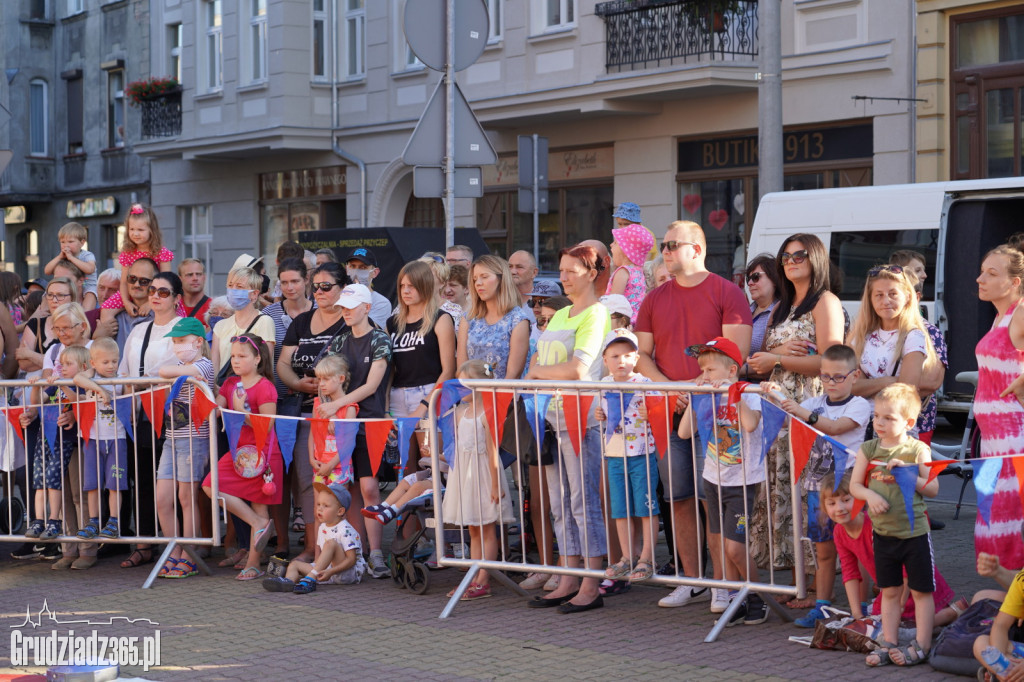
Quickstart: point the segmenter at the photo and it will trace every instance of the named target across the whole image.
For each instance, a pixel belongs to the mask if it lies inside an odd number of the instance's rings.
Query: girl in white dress
[[[498,553],[498,537],[493,524],[511,522],[514,518],[507,480],[500,462],[494,437],[490,433],[484,410],[484,397],[474,390],[455,409],[455,455],[443,500],[442,511],[444,523],[468,527],[470,538],[470,555],[472,559],[496,560]],[[494,376],[482,360],[472,360],[463,364],[458,371],[457,379],[490,379]],[[482,569],[463,596],[461,600],[474,600],[491,596],[488,573]]]

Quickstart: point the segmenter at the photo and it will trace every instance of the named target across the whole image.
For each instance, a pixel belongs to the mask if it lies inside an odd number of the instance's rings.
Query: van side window
[[[842,291],[837,293],[842,301],[860,301],[868,270],[875,265],[888,263],[890,254],[901,249],[907,249],[921,252],[928,259],[925,264],[927,276],[924,287],[923,300],[929,301],[934,300],[934,281],[937,249],[938,229],[892,230],[857,232],[835,232],[831,233],[830,256],[833,263],[840,267],[842,274]]]

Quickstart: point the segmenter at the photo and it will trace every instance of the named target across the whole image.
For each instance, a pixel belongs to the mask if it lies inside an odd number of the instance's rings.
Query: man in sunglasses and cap
[[[702,373],[696,359],[680,351],[714,337],[724,337],[735,343],[742,358],[749,356],[752,327],[751,315],[743,292],[732,282],[707,270],[705,262],[707,244],[702,228],[692,221],[676,221],[668,227],[661,248],[666,266],[673,279],[647,294],[639,310],[634,330],[639,342],[640,359],[636,371],[656,382],[678,381],[691,382]],[[693,577],[699,574],[696,504],[703,492],[700,484],[703,459],[698,457],[696,471],[693,462],[691,441],[679,438],[676,433],[680,416],[689,398],[679,394],[668,455],[659,461],[659,471],[674,518],[675,540],[678,573]],[[673,607],[710,599],[707,588],[681,586],[659,602],[660,606]],[[672,527],[666,518],[666,528]]]

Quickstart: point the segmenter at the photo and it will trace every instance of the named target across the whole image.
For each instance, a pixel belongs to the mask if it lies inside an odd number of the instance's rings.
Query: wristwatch
[[[818,422],[819,416],[817,413],[812,412],[809,416],[806,421],[808,424],[813,425]]]
[[[774,368],[779,370],[783,370],[782,360],[782,356],[781,355],[777,355],[777,359],[775,363]]]

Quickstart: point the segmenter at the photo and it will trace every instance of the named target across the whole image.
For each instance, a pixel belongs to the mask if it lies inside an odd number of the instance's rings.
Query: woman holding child
[[[821,358],[817,351],[842,343],[844,317],[839,299],[829,291],[830,267],[827,250],[819,238],[811,234],[795,234],[785,240],[779,250],[775,265],[781,282],[780,299],[772,315],[763,343],[763,350],[753,353],[748,360],[749,371],[761,375],[770,373],[770,381],[779,385],[785,397],[798,403],[821,394]],[[767,490],[771,496],[770,507],[766,496],[759,496],[753,515],[754,526],[761,532],[752,533],[751,552],[759,566],[792,567],[794,563],[790,486],[789,440],[784,429],[767,455]],[[770,547],[766,529],[769,521],[775,530]],[[812,606],[812,602],[790,603],[793,608]],[[812,565],[813,558],[809,556],[807,565]]]
[[[977,282],[979,299],[993,304],[996,309],[996,317],[992,327],[977,344],[978,385],[974,403],[974,413],[981,431],[981,457],[990,457],[1019,452],[1019,443],[1024,430],[1024,311],[1020,305],[1024,288],[1024,253],[1015,245],[1004,244],[992,250],[985,256]],[[1024,545],[1020,542],[1019,530],[1024,519],[1018,492],[1018,482],[1012,460],[1004,458],[997,480],[988,524],[984,523],[979,512],[975,528],[975,548],[978,555],[982,553],[998,556],[1001,564],[1015,571],[1024,565]]]

